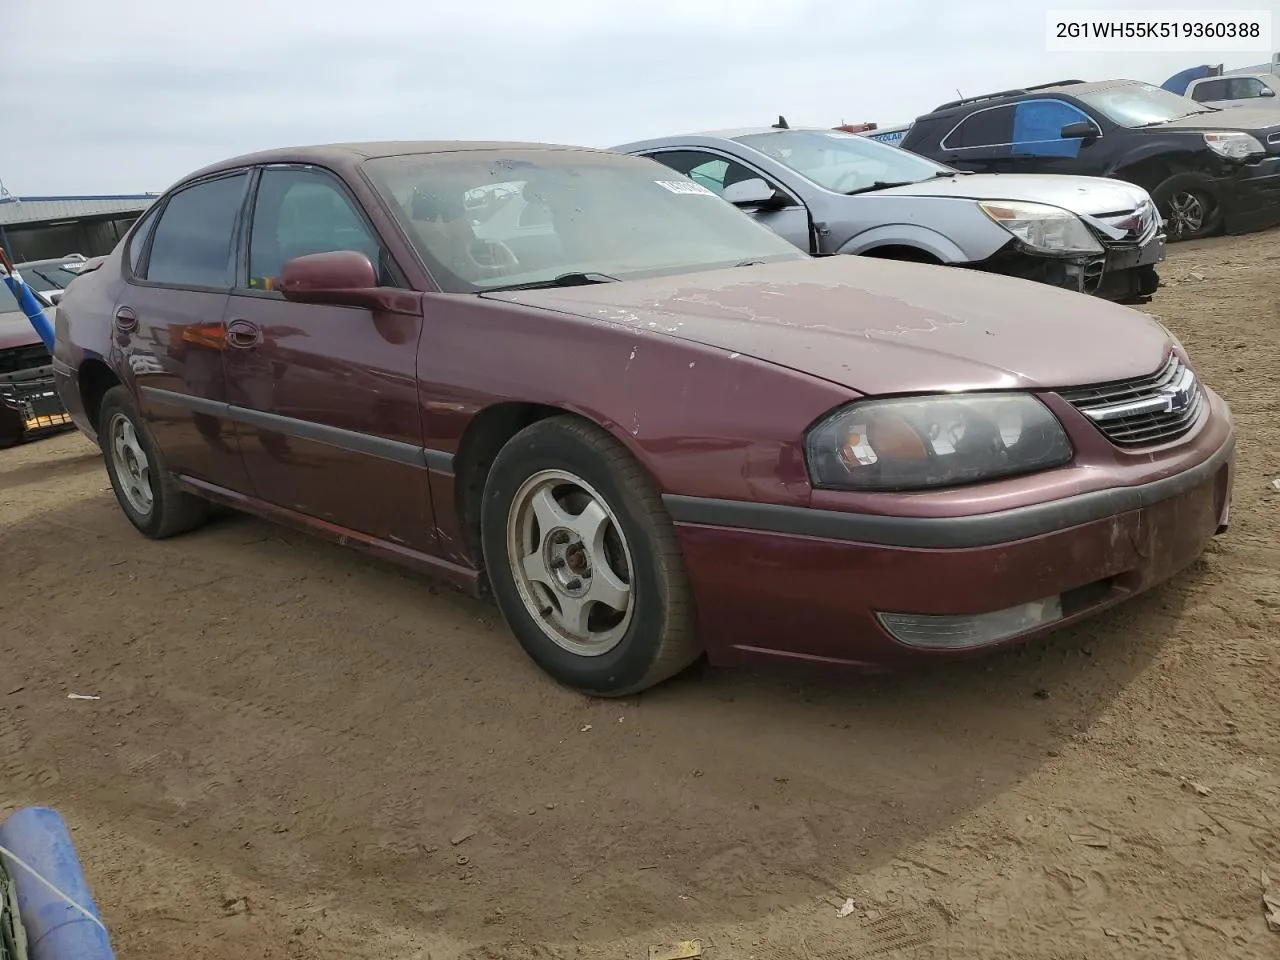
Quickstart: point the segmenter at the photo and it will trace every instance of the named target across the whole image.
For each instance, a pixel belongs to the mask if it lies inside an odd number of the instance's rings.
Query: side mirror
[[[763,178],[754,178],[736,182],[723,187],[722,198],[737,206],[765,206],[776,202],[776,193]]]
[[[56,305],[61,299],[63,295],[63,290],[50,290],[45,295],[52,304]]]
[[[293,302],[361,307],[375,311],[415,315],[420,314],[420,299],[410,292],[379,286],[376,272],[368,256],[358,251],[343,250],[306,255],[292,259],[283,264],[278,288],[286,299]]]
[[[1078,121],[1062,127],[1059,134],[1062,139],[1092,139],[1101,135],[1098,129],[1091,121]]]
[[[1269,87],[1264,86],[1259,92],[1259,97],[1266,98],[1272,98],[1276,97],[1276,91]]]

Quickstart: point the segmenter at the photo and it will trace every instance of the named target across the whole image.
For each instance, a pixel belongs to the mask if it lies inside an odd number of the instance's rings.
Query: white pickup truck
[[[1223,64],[1197,66],[1182,71],[1169,78],[1161,87],[1173,93],[1186,96],[1200,103],[1219,108],[1238,106],[1280,109],[1280,51],[1273,54],[1269,62],[1225,70]]]
[[[1236,106],[1265,107],[1280,110],[1280,75],[1271,73],[1225,75],[1194,80],[1189,84],[1186,95],[1197,102],[1210,106],[1221,108]]]

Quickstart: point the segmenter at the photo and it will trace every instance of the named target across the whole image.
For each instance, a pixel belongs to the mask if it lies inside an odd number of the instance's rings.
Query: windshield
[[[1213,108],[1202,105],[1191,99],[1146,83],[1130,82],[1100,89],[1071,94],[1081,101],[1097,110],[1117,125],[1132,128],[1166,122],[1201,113],[1215,112]]]
[[[21,312],[21,308],[6,282],[2,278],[4,274],[0,274],[0,313],[11,312]],[[38,303],[46,309],[51,305],[48,298],[37,291],[33,293]],[[19,274],[23,277],[24,282],[27,282],[26,272],[19,270]],[[33,284],[27,283],[28,287],[34,290]]]
[[[441,288],[447,292],[470,293],[552,281],[569,273],[621,280],[722,268],[742,263],[804,258],[808,255],[700,185],[651,160],[577,150],[471,151],[375,158],[363,165]]]
[[[877,142],[866,137],[837,131],[782,130],[775,132],[746,135],[736,138],[740,142],[762,153],[828,190],[841,193],[864,189],[878,183],[914,183],[955,172],[949,168],[898,148]]]
[[[64,289],[78,274],[58,266],[50,265],[30,266],[18,265],[17,270],[26,284],[34,290],[42,292],[54,291]]]

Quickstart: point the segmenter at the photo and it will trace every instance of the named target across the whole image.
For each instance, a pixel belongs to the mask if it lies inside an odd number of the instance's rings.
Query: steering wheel
[[[511,272],[520,266],[518,258],[508,245],[500,240],[488,238],[475,238],[466,247],[466,254],[472,265],[485,276],[501,276]]]

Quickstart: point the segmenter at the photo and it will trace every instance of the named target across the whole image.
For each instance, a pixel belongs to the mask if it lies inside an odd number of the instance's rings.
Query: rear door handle
[[[262,341],[262,331],[257,325],[242,319],[234,319],[227,324],[226,333],[226,340],[229,346],[240,349],[248,349],[258,346]]]
[[[115,311],[114,318],[117,329],[127,332],[133,331],[137,327],[138,319],[136,312],[131,308],[127,306],[121,306]]]

